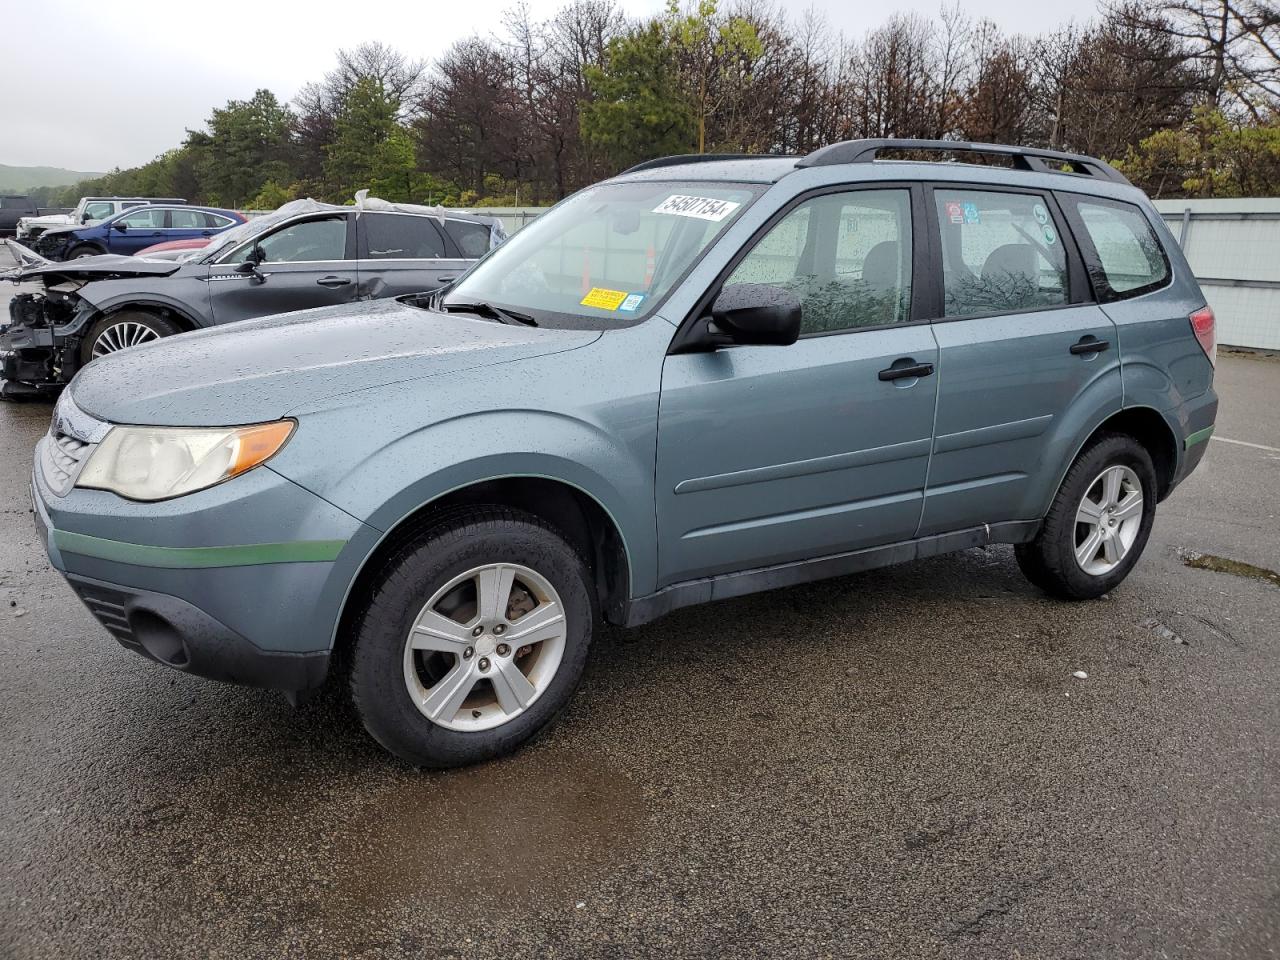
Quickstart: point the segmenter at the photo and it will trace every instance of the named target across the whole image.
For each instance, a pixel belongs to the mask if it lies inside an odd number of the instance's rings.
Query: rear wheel
[[[171,320],[154,314],[137,311],[121,311],[99,320],[91,327],[80,348],[82,364],[93,359],[181,332],[181,328]]]
[[[1035,540],[1014,548],[1019,566],[1030,581],[1052,595],[1065,599],[1088,599],[1102,595],[1117,586],[1133,568],[1146,545],[1155,516],[1156,478],[1150,454],[1128,435],[1106,434],[1096,440],[1081,453],[1066,475]]]
[[[543,730],[567,702],[580,679],[591,637],[594,611],[585,564],[563,536],[535,516],[502,508],[473,508],[451,515],[420,534],[385,562],[356,621],[350,683],[354,701],[367,730],[388,750],[416,766],[449,767],[477,762],[511,752]]]

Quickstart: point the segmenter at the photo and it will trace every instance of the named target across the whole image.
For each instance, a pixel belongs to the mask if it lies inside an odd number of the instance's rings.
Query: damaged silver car
[[[7,241],[19,265],[1,276],[15,282],[38,280],[44,289],[13,296],[7,324],[0,325],[0,397],[21,397],[57,392],[85,364],[99,356],[186,331],[284,312],[432,291],[450,283],[507,236],[497,218],[368,198],[361,190],[353,207],[298,200],[217,236],[209,246],[180,261],[108,255],[54,263],[12,241]]]

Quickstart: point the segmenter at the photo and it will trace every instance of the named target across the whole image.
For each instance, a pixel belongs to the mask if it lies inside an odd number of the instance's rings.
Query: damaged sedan
[[[7,324],[0,326],[0,396],[11,398],[55,393],[85,364],[99,356],[183,332],[273,314],[435,290],[452,282],[506,236],[500,220],[437,208],[389,203],[362,195],[353,207],[298,200],[216,236],[210,245],[184,261],[105,255],[55,263],[9,240],[19,265],[2,276],[15,282],[38,281],[44,289],[13,297]]]

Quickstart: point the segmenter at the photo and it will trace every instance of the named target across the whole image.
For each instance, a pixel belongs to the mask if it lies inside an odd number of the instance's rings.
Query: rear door
[[[359,298],[375,299],[433,290],[452,281],[469,266],[469,261],[462,260],[436,217],[401,213],[366,213],[356,216],[359,256]]]
[[[930,191],[931,228],[940,248],[934,274],[941,278],[941,319],[933,324],[940,351],[937,422],[920,535],[925,536],[989,523],[1039,518],[1046,479],[1060,477],[1062,453],[1050,440],[1075,435],[1069,418],[1087,419],[1120,409],[1122,397],[1115,326],[1094,301],[1080,259],[1061,212],[1049,192],[1002,187],[939,184]]]
[[[219,229],[232,224],[227,218],[192,209],[170,209],[168,240],[180,240],[210,237]]]
[[[920,188],[897,187],[843,188],[799,200],[776,218],[709,295],[734,283],[764,283],[792,290],[802,302],[802,336],[791,346],[741,346],[668,356],[664,362],[659,421],[657,477],[661,582],[666,583],[814,557],[913,538],[920,517],[935,409],[937,348],[920,301],[913,297],[912,275],[928,264],[915,239],[925,234]]]
[[[288,222],[260,237],[242,244],[213,266],[209,280],[214,321],[219,324],[284,312],[353,302],[356,297],[358,277],[355,254],[355,233],[349,213],[331,213],[312,216]],[[259,278],[237,272],[237,268],[251,257],[255,247],[260,251]]]

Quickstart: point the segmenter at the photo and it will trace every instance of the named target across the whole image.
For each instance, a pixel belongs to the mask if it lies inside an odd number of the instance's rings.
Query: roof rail
[[[619,176],[641,171],[678,165],[731,160],[766,159],[776,159],[780,155],[768,154],[723,153],[725,154],[698,154],[676,155],[657,158],[642,162],[623,171]]]
[[[850,140],[822,147],[797,161],[797,168],[875,161],[881,151],[908,150],[991,154],[1011,157],[1015,169],[1033,172],[1064,173],[1103,179],[1119,183],[1130,184],[1125,176],[1105,162],[1093,157],[1044,149],[965,141],[890,138]]]

